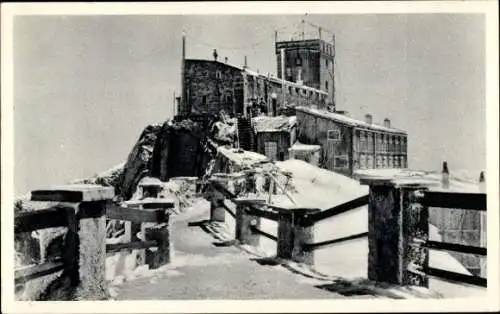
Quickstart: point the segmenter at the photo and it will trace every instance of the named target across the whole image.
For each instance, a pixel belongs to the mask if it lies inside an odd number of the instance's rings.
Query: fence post
[[[69,235],[75,243],[74,250],[74,255],[72,259],[66,252],[65,260],[67,264],[72,262],[73,265],[65,265],[66,273],[75,289],[73,297],[78,300],[102,300],[108,298],[105,276],[106,240],[106,220],[105,213],[107,204],[114,196],[113,188],[96,185],[69,185],[58,187],[53,187],[31,191],[31,201],[46,201],[72,203],[76,213],[76,219],[69,215],[68,224],[73,225],[72,220],[78,222],[76,227],[69,227]]]
[[[428,250],[425,246],[429,234],[428,215],[428,208],[418,203],[426,189],[424,182],[419,182],[411,178],[404,180],[387,177],[372,178],[361,178],[361,184],[369,184],[368,225],[368,240],[369,244],[368,267],[368,279],[375,281],[401,285],[412,285],[428,287],[428,278],[425,273],[429,260]]]
[[[251,212],[247,211],[248,205],[244,202],[237,199],[233,200],[236,204],[236,231],[235,229],[236,239],[242,244],[250,245],[254,246],[258,246],[260,242],[260,236],[252,231],[252,227],[259,228],[261,225],[261,221],[260,217],[251,214]]]
[[[305,224],[305,219],[308,215],[321,211],[318,209],[308,209],[304,208],[298,209],[281,209],[275,208],[278,212],[279,215],[278,226],[277,257],[311,265],[314,265],[314,252],[307,249],[306,245],[312,243],[314,239],[314,224]]]
[[[225,210],[223,202],[224,202],[224,198],[225,198],[223,194],[217,190],[217,188],[212,185],[211,185],[207,194],[207,199],[209,200],[210,204],[210,221],[215,222],[225,222]]]
[[[147,210],[150,209],[161,209],[165,210],[165,214],[161,222],[150,224],[144,223],[145,240],[155,240],[158,244],[157,248],[146,249],[145,260],[150,269],[155,269],[171,262],[171,251],[170,228],[170,221],[169,223],[170,214],[169,209],[174,208],[174,203],[170,201],[158,199],[159,200],[153,200],[142,205],[143,209]]]

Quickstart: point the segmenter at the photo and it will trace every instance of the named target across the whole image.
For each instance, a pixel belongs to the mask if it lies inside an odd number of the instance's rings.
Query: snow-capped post
[[[215,222],[224,222],[225,220],[224,196],[214,185],[214,183],[212,183],[209,188],[208,192],[206,195],[207,200],[210,202],[210,221]]]
[[[247,210],[249,201],[244,199],[233,199],[233,201],[236,205],[236,214],[235,212],[236,220],[235,235],[236,239],[242,244],[254,246],[258,246],[260,242],[260,235],[252,231],[252,228],[260,228],[261,224],[261,220],[259,216],[253,215]]]
[[[277,258],[288,259],[297,262],[312,265],[314,264],[314,251],[306,249],[306,245],[314,242],[314,225],[304,223],[307,216],[308,215],[316,213],[320,211],[319,209],[307,208],[274,208],[279,214],[278,224],[277,245]]]
[[[65,246],[65,272],[74,290],[73,298],[79,300],[103,300],[108,297],[105,276],[106,244],[106,206],[114,196],[114,188],[95,185],[68,185],[64,186],[52,187],[31,191],[31,201],[62,202],[74,209],[74,215],[68,219],[68,231]]]
[[[159,179],[155,178],[148,178],[139,183],[139,186],[142,192],[142,195],[145,199],[147,197],[156,198],[160,192],[162,187],[162,183]]]
[[[157,224],[149,224],[143,223],[144,236],[145,240],[155,240],[158,244],[157,249],[147,249],[145,253],[145,262],[149,267],[151,269],[155,269],[171,262],[171,250],[170,229],[169,222],[170,212],[167,210],[174,208],[174,204],[173,201],[162,199],[156,199],[143,203],[142,208],[146,210],[149,209],[161,209],[165,210],[164,222]]]
[[[425,273],[429,260],[428,248],[424,247],[429,235],[428,214],[428,208],[419,203],[425,192],[427,183],[412,177],[379,176],[375,175],[365,176],[360,177],[361,184],[369,185],[368,224],[368,240],[369,244],[368,263],[368,279],[375,281],[401,285],[411,285],[428,287],[428,277]]]

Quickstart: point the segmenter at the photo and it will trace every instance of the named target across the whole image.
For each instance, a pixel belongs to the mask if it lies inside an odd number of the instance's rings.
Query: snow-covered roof
[[[407,134],[406,131],[394,128],[390,128],[380,125],[374,124],[370,124],[360,120],[340,114],[331,112],[325,110],[307,107],[299,106],[294,109],[299,111],[311,114],[317,116],[345,124],[357,127],[361,127],[367,129],[395,133],[403,134]]]
[[[296,121],[296,116],[278,116],[274,117],[264,116],[260,116],[252,118],[252,123],[256,132],[274,132],[289,131],[292,127],[296,125],[297,119]]]
[[[259,154],[255,152],[247,151],[243,150],[239,151],[233,148],[227,148],[222,146],[218,146],[218,152],[233,162],[239,165],[248,165],[248,166],[268,161],[270,160],[266,156]]]
[[[321,146],[319,145],[312,145],[304,144],[299,142],[295,142],[293,146],[289,148],[289,150],[296,151],[317,151],[321,149]]]

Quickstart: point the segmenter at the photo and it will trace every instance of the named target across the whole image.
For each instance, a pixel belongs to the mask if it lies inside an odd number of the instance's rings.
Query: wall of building
[[[275,99],[277,116],[279,113],[279,108],[286,106],[315,106],[319,108],[324,108],[326,103],[326,96],[313,89],[286,82],[284,84],[284,93],[283,95],[282,82],[274,78],[270,78],[263,76],[256,76],[244,73],[244,95],[246,102],[245,107],[253,102],[261,103],[263,101],[269,114],[272,115],[273,109],[273,99]]]
[[[353,141],[353,169],[392,168],[407,168],[407,136],[402,134],[387,133],[365,129],[355,129]]]
[[[304,85],[321,90],[327,93],[326,103],[333,103],[334,91],[334,43],[318,39],[313,39],[309,40],[303,40],[279,42],[276,43],[276,53],[278,76],[281,79],[282,67],[281,49],[284,49],[284,75],[286,81],[297,82],[300,78]]]
[[[322,147],[322,154],[320,164],[321,167],[347,175],[352,175],[352,127],[347,125],[300,111],[297,111],[298,133],[299,142],[306,144],[319,145]]]
[[[283,131],[281,132],[260,132],[256,134],[256,144],[255,151],[270,158],[272,160],[280,160],[280,161],[289,159],[289,154],[288,150],[291,146],[290,132]],[[265,147],[267,142],[272,142],[276,143],[277,151],[276,155],[273,159],[273,156],[267,156]]]
[[[179,114],[184,115],[193,114],[218,114],[221,109],[232,115],[243,113],[243,79],[240,69],[220,62],[204,60],[185,60],[185,71],[184,86],[186,89],[186,98]]]

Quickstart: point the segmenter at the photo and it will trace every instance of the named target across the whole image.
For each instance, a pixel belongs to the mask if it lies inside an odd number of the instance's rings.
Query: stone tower
[[[332,41],[328,42],[322,39],[311,39],[284,41],[276,41],[275,45],[277,60],[277,72],[280,79],[283,75],[285,80],[304,84],[304,85],[324,91],[328,94],[326,102],[328,104],[335,105],[334,94],[335,94],[334,75],[334,66],[335,48],[334,37],[332,37]],[[280,56],[282,51],[284,52],[284,57]],[[284,69],[282,64],[284,62]]]

